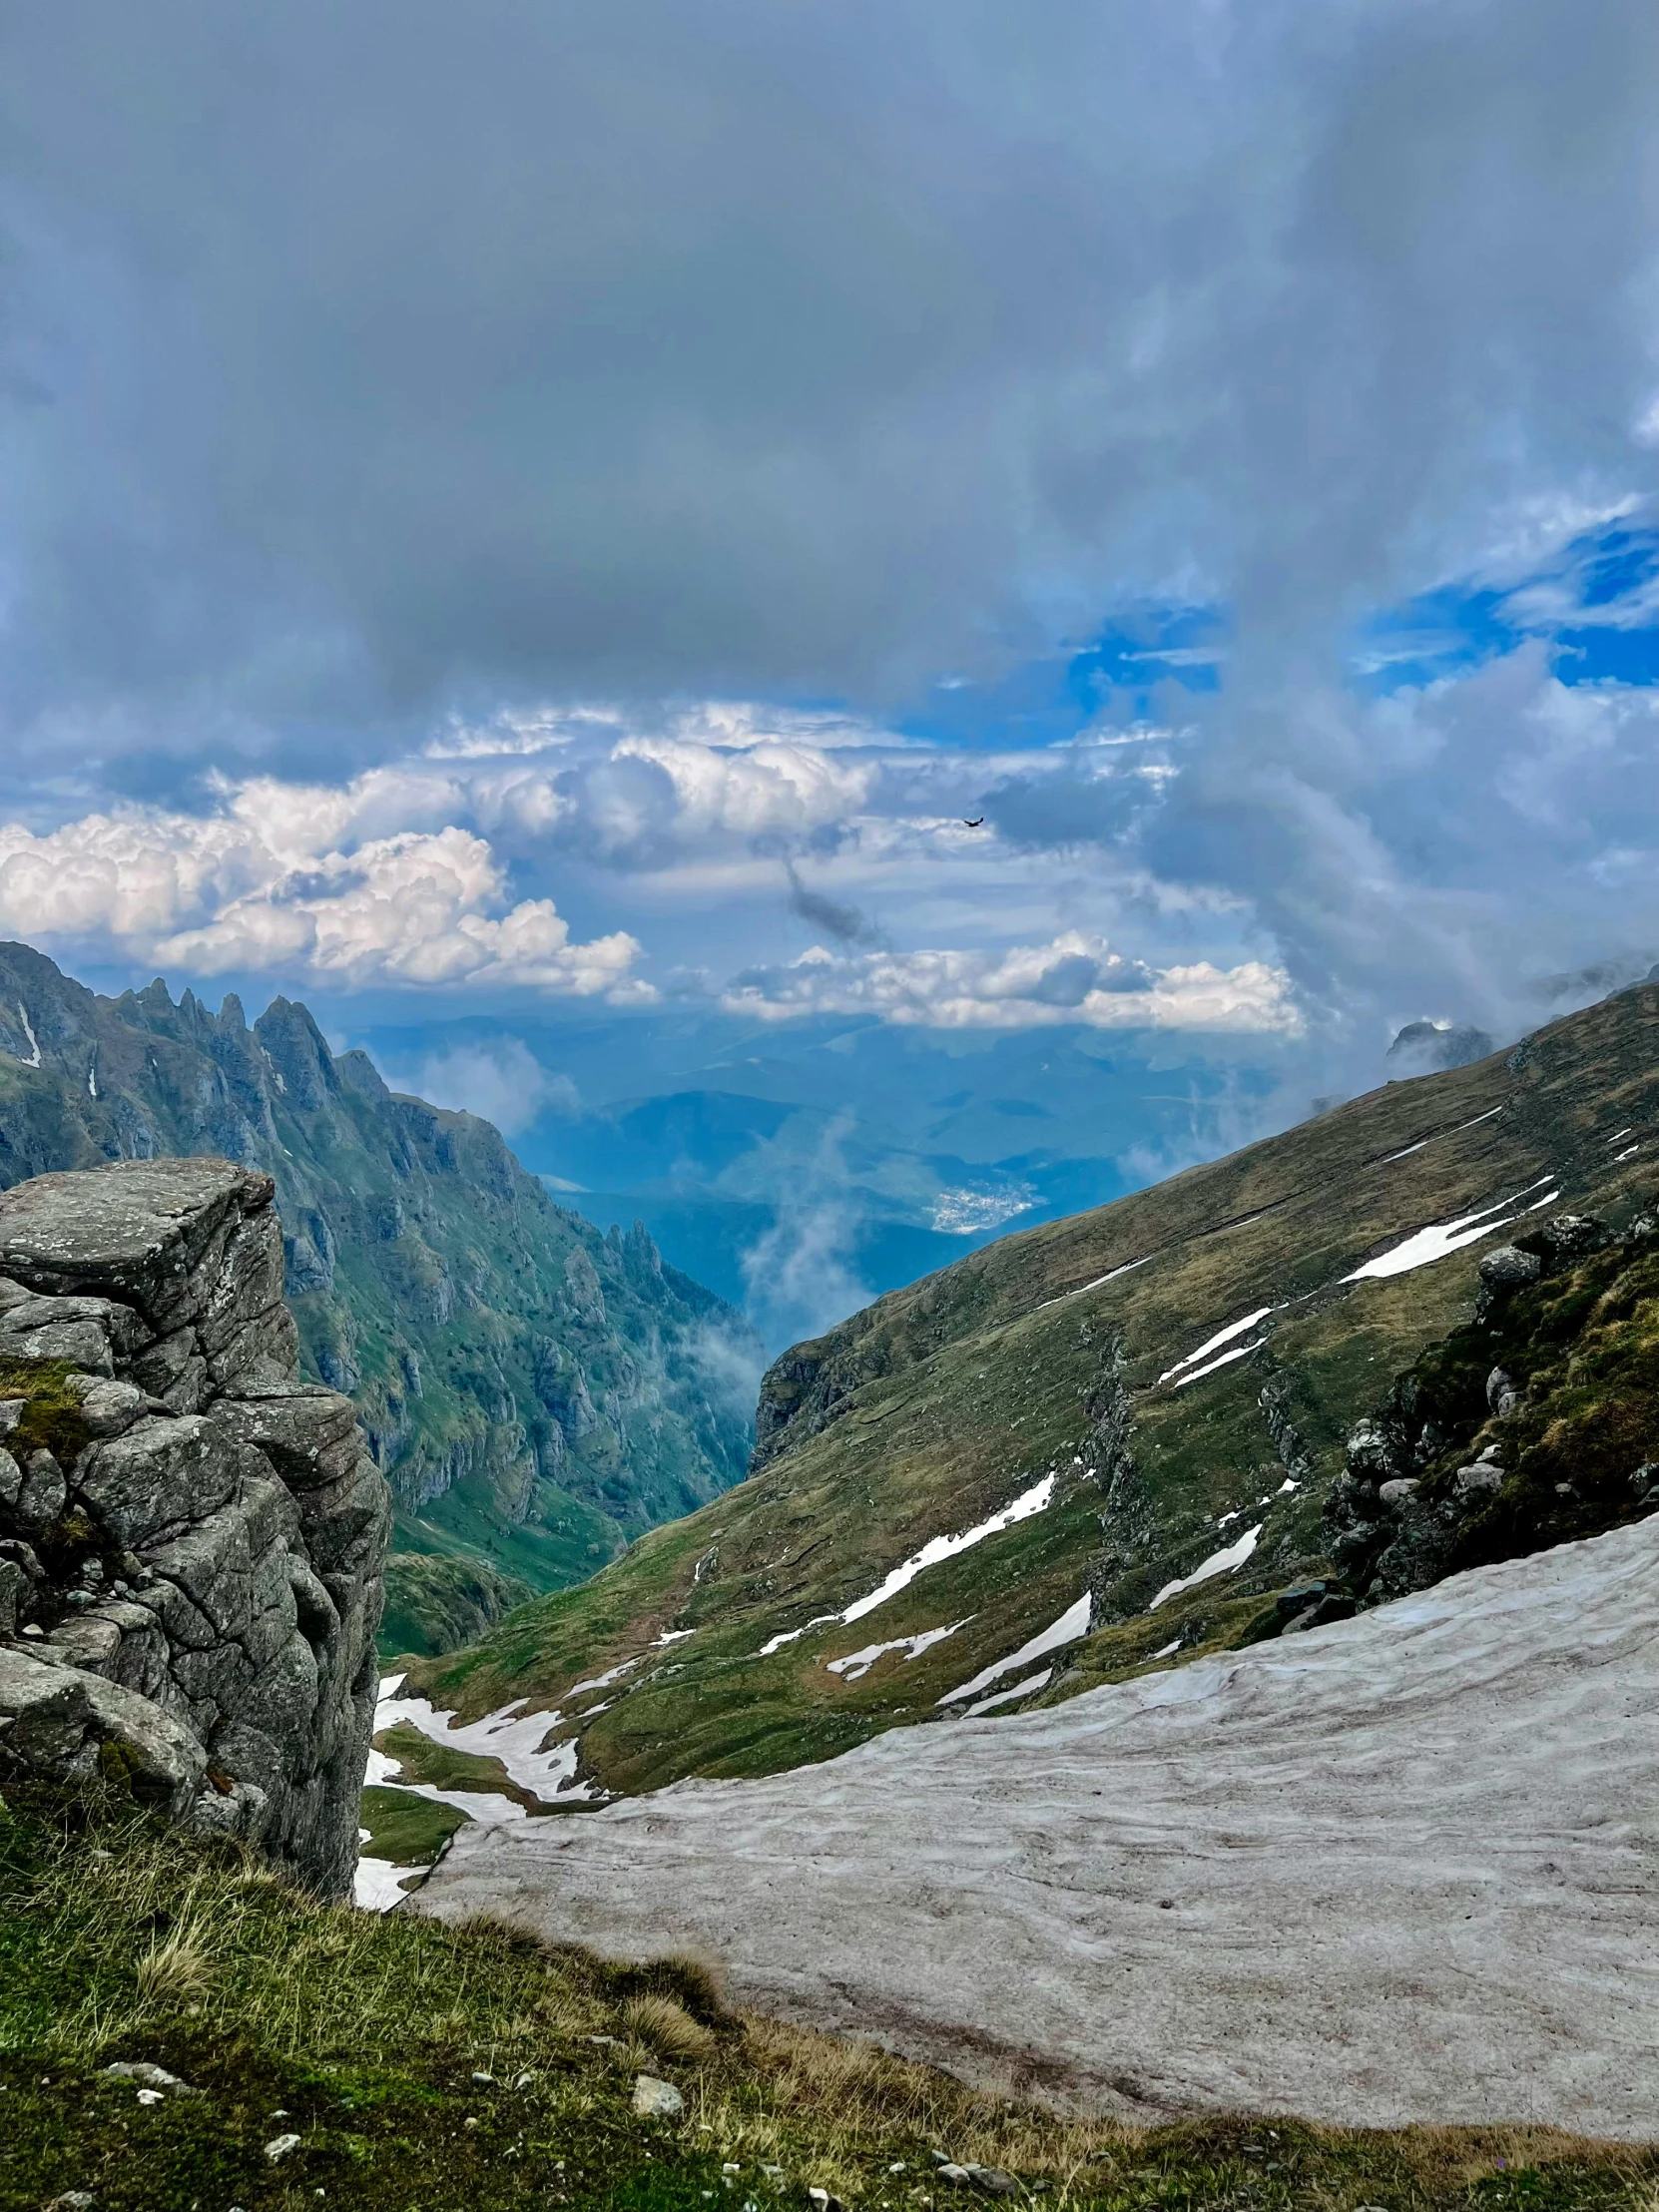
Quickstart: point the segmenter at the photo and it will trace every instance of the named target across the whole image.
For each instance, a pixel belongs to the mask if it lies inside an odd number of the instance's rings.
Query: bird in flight
[[[983,825],[985,818],[982,816],[973,820],[966,820],[964,817],[964,826],[970,829],[977,829]]]

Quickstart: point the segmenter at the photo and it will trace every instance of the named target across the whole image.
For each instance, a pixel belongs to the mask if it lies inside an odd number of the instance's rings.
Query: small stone
[[[480,2124],[477,2117],[469,2115],[463,2120],[463,2126],[468,2129],[476,2129]]]
[[[62,2193],[50,2201],[45,2212],[95,2212],[96,2200],[89,2191],[73,2189]]]
[[[1453,1480],[1454,1493],[1460,1498],[1497,1492],[1501,1487],[1503,1479],[1502,1470],[1494,1465],[1475,1463],[1458,1469]]]
[[[1380,1487],[1379,1496],[1383,1504],[1390,1507],[1399,1507],[1412,1501],[1417,1493],[1418,1483],[1415,1477],[1395,1477],[1383,1482]]]
[[[1509,1418],[1521,1403],[1522,1392],[1512,1378],[1499,1367],[1495,1367],[1487,1378],[1485,1392],[1489,1410],[1500,1419]]]
[[[288,2132],[279,2135],[264,2144],[264,2155],[269,2162],[276,2164],[287,2157],[301,2143],[301,2137],[296,2133]]]
[[[955,2187],[971,2187],[973,2177],[968,2167],[956,2163],[952,2161],[947,2161],[936,2168],[935,2178],[939,2181]]]
[[[519,2073],[514,2079],[511,2086],[516,2092],[531,2086],[535,2078],[533,2073],[527,2070]]]
[[[163,2102],[163,2092],[152,2088],[140,2088],[137,2092],[137,2101],[142,2106],[152,2106]]]
[[[672,2084],[657,2077],[642,2073],[636,2077],[632,2100],[632,2109],[636,2116],[668,2119],[680,2117],[684,2110],[684,2099],[680,2090]]]
[[[473,2084],[481,2086],[496,2086],[496,2078],[491,2072],[474,2070],[471,2076]]]
[[[0,1438],[12,1434],[20,1423],[29,1402],[26,1398],[19,1396],[0,1399]]]
[[[995,2196],[1010,2196],[1017,2193],[1018,2185],[1014,2178],[1003,2171],[971,2163],[966,2169],[973,2185],[985,2193]]]
[[[106,2065],[103,2071],[107,2077],[132,2080],[143,2085],[144,2089],[151,2092],[170,2092],[178,2095],[195,2096],[202,2093],[166,2068],[148,2061],[119,2061]]]

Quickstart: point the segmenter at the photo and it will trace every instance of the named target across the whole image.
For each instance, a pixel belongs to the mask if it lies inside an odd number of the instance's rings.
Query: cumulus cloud
[[[413,985],[500,982],[623,1001],[651,994],[630,972],[641,948],[625,931],[575,943],[551,898],[510,901],[503,872],[485,839],[456,826],[333,844],[353,813],[353,794],[273,789],[239,792],[230,807],[205,819],[133,808],[119,815],[92,815],[40,835],[16,824],[0,827],[0,928],[19,935],[77,942],[103,936],[127,952],[205,976],[236,970],[331,980],[350,988],[383,981]]]
[[[388,1065],[383,1070],[389,1087],[419,1096],[438,1106],[477,1114],[510,1136],[530,1126],[545,1110],[574,1115],[581,1101],[570,1076],[544,1068],[521,1040],[510,1035],[470,1042],[459,1042],[423,1056],[408,1070]]]
[[[1295,1036],[1303,1022],[1285,971],[1251,960],[1224,970],[1204,960],[1155,972],[1112,952],[1104,940],[1069,931],[1044,945],[998,950],[879,951],[840,957],[818,945],[790,965],[750,970],[734,978],[723,998],[727,1009],[776,1020],[817,1013],[866,1013],[897,1024],[937,1028],[1015,1029],[1072,1022],[1103,1028],[1172,1028]]]

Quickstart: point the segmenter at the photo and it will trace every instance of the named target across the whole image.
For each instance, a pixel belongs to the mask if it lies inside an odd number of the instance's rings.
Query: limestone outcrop
[[[282,1301],[283,1247],[271,1178],[218,1159],[160,1159],[39,1177],[0,1194],[0,1776],[75,1779],[113,1770],[174,1819],[243,1837],[323,1897],[348,1894],[372,1712],[389,1496],[346,1397],[299,1380],[295,1327]]]

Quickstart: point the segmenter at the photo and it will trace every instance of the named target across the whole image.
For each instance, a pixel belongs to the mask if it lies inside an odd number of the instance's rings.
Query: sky
[[[430,1033],[484,1010],[504,1031],[704,1021],[788,1041],[837,1021],[939,1042],[1048,1032],[1258,1075],[1280,1120],[1382,1080],[1389,1038],[1418,1019],[1514,1036],[1659,960],[1659,16],[1636,0],[396,0],[54,1],[13,15],[0,83],[0,922],[91,980],[303,994],[337,1035]]]

